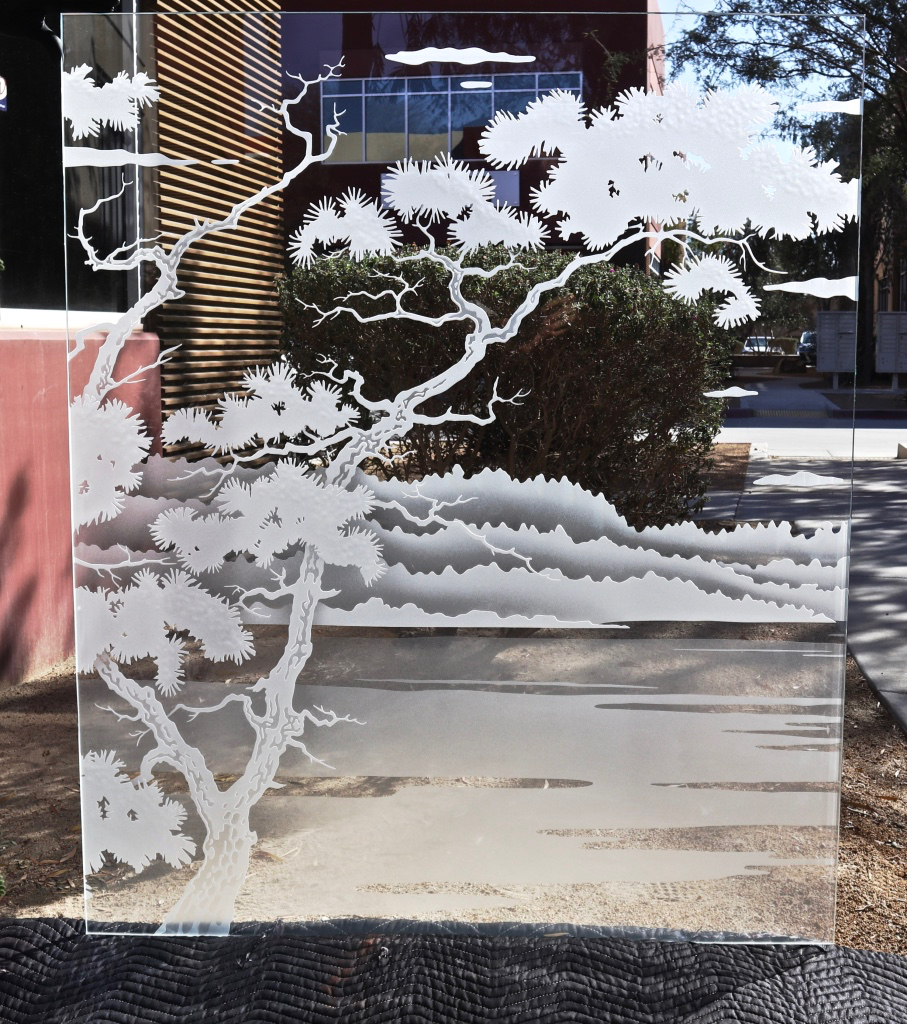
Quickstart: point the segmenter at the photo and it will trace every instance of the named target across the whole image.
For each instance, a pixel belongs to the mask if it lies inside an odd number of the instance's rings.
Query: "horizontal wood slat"
[[[254,251],[253,247],[260,246],[263,250],[268,243],[267,236],[263,235],[246,239],[247,244],[243,245],[243,239],[236,241],[232,232],[220,239],[216,248],[206,247],[208,253],[228,258],[232,255],[232,261],[237,264],[249,263],[270,273],[272,283],[274,275],[280,273],[284,265],[281,251],[263,252],[256,257],[247,255],[250,251]],[[169,233],[175,240],[177,233]]]
[[[238,102],[242,100],[241,90],[234,85],[229,89],[213,77],[209,83],[197,78],[191,79],[187,78],[174,78],[173,84],[182,88],[185,92],[184,109],[185,115],[205,115],[215,112],[226,118],[232,118],[235,114],[235,108],[230,101]],[[256,109],[243,110],[243,129],[247,120],[253,122],[257,130],[265,134],[270,125],[271,116]],[[237,139],[243,139],[243,132],[228,120],[224,126],[225,134],[232,135]],[[204,92],[219,90],[217,95],[209,99]],[[199,128],[204,130],[204,121]]]
[[[250,193],[261,185],[262,169],[276,181],[283,172],[279,162],[254,152],[238,153],[228,152],[222,147],[215,155],[214,149],[207,159],[212,161],[216,159],[234,159],[240,162],[235,164],[224,164],[202,163],[192,167],[192,175],[202,188],[210,188],[219,189],[225,180],[249,189]],[[192,141],[189,135],[185,134],[184,152],[193,152],[190,148]],[[174,128],[171,133],[174,138],[183,134]]]
[[[190,268],[195,272],[196,278],[200,281],[207,279],[205,287],[210,287],[212,281],[218,283],[223,289],[231,286],[232,282],[226,281],[222,269],[218,271],[212,271],[205,261],[184,259],[181,263],[181,267]],[[242,282],[248,293],[261,296],[261,283],[257,287],[251,279],[258,278],[265,282],[265,288],[273,288],[273,274],[272,270],[258,269],[254,266],[249,266]]]
[[[270,185],[279,176],[276,171],[269,173],[269,168],[264,167],[259,170],[260,182],[257,188],[251,183],[232,181],[227,177],[222,178],[220,193],[211,183],[198,180],[192,181],[193,175],[186,174],[177,185],[172,174],[161,175],[161,183],[168,185],[167,192],[171,202],[167,215],[172,221],[193,223],[200,207],[204,209],[203,220],[205,216],[224,217],[236,203],[258,192],[263,186]],[[268,223],[265,214],[268,204],[276,204],[273,196],[262,201],[262,212],[253,207],[243,219],[247,226],[257,223],[264,225]],[[269,227],[273,231],[280,221],[275,217]],[[190,184],[198,186],[190,189]]]
[[[244,371],[250,358],[253,359],[259,354],[254,350],[250,350],[241,356],[231,359],[220,359],[212,358],[209,363],[199,358],[193,360],[192,366],[198,365],[198,370],[187,369],[186,373],[190,375],[194,372],[200,374],[210,372],[210,366],[223,367],[229,368],[231,371],[236,370]],[[191,376],[186,379],[191,380]]]
[[[259,105],[280,103],[281,69],[279,0],[217,0],[217,10],[234,14],[189,15],[205,8],[198,0],[158,0],[156,76],[161,88],[158,116],[159,149],[165,154],[198,159],[200,164],[159,171],[159,230],[166,245],[199,221],[223,219],[233,207],[279,179],[283,171],[280,119],[259,109]],[[213,410],[223,393],[237,390],[248,367],[272,364],[279,356],[281,319],[274,282],[285,266],[282,198],[277,193],[247,212],[235,228],[208,236],[191,247],[180,264],[179,283],[185,297],[162,307],[156,324],[163,347],[180,346],[162,368],[162,405],[165,415],[191,405]],[[167,450],[185,455],[202,454],[191,445],[179,444]],[[217,166],[208,161],[225,158],[241,160],[240,164]],[[168,19],[168,13],[188,16]]]
[[[190,34],[177,31],[173,25],[162,21],[158,35],[160,40],[165,40],[181,49],[187,61],[195,62],[191,74],[188,69],[188,63],[181,69],[175,69],[175,78],[181,73],[188,79],[213,81],[216,85],[218,79],[214,73],[217,69],[230,73],[235,66],[235,57],[243,58],[243,73],[245,77],[256,81],[265,92],[272,92],[274,80],[269,71],[268,63],[257,55],[255,47],[265,50],[274,45],[272,41],[254,30],[256,19],[220,19],[216,22],[206,17],[206,22],[216,25],[221,33],[233,35],[232,39],[218,34],[219,44],[217,51],[209,51]],[[246,49],[244,42],[252,44]]]

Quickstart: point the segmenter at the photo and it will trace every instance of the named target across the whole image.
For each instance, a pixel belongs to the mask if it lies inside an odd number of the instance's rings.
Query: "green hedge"
[[[702,392],[723,386],[734,338],[713,326],[708,304],[690,307],[668,296],[656,282],[636,270],[599,264],[574,273],[567,288],[552,292],[509,344],[492,346],[483,363],[460,386],[422,406],[424,413],[483,412],[496,377],[501,395],[530,391],[520,405],[498,404],[496,421],[490,426],[457,423],[442,427],[416,427],[405,439],[411,454],[385,471],[410,480],[460,464],[468,473],[488,466],[506,469],[515,479],[564,477],[606,495],[636,527],[677,521],[701,501],[711,442],[720,425],[723,403],[704,398]],[[331,309],[342,295],[360,290],[379,291],[392,284],[375,273],[399,274],[419,289],[406,297],[406,308],[434,316],[452,308],[445,269],[427,261],[400,265],[389,258],[350,259],[336,256],[296,270],[278,282],[284,321],[284,348],[290,361],[305,373],[318,369],[317,356],[323,354],[364,374],[368,398],[384,398],[421,382],[459,357],[467,328],[459,322],[436,329],[398,319],[363,325],[345,313],[313,327],[314,315],[296,299]],[[466,296],[482,303],[498,325],[517,307],[533,283],[553,278],[573,257],[567,252],[541,252],[520,257],[529,269],[514,267],[489,280],[470,279]],[[501,247],[490,247],[471,256],[472,264],[489,268],[508,259]],[[391,310],[392,299],[346,301],[364,314]]]

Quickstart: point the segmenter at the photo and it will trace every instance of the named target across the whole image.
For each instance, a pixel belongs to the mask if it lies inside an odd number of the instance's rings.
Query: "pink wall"
[[[73,652],[73,631],[67,406],[66,335],[62,330],[0,330],[0,613],[0,687],[42,674]],[[116,396],[140,413],[155,441],[154,451],[160,451],[160,376],[158,368],[141,373],[144,380],[116,388]],[[118,379],[156,360],[160,347],[157,335],[135,333],[117,361],[115,373]],[[85,350],[72,366],[74,390],[84,388],[101,336],[89,337]]]
[[[659,0],[647,0],[647,49],[648,53],[646,90],[663,95],[663,87],[665,75],[665,65],[664,56],[665,40],[664,27],[659,5]]]

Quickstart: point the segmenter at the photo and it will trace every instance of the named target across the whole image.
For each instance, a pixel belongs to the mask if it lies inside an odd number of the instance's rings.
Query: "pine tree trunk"
[[[218,824],[210,828],[203,846],[204,860],[173,909],[167,915],[157,934],[197,934],[220,935],[228,934],[235,914],[235,902],[247,873],[251,851],[257,839],[257,835],[249,830],[249,808],[224,812]]]

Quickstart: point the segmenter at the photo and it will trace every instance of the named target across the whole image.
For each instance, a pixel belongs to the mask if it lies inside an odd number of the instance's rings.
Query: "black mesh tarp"
[[[219,939],[86,936],[80,922],[57,920],[0,920],[0,1019],[6,1024],[276,1024],[280,1022],[509,1022],[600,1022],[604,1024],[865,1024],[907,1024],[907,959],[837,947],[707,944],[578,937],[377,936],[341,939],[310,938],[284,930]]]

